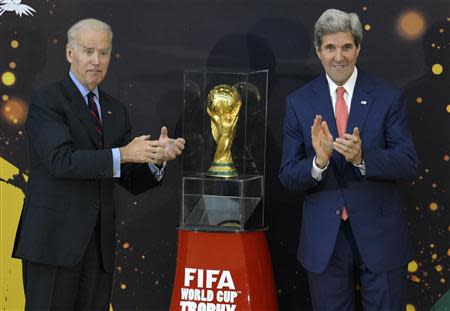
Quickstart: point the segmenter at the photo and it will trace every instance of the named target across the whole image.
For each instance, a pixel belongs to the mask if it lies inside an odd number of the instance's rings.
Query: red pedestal
[[[264,231],[212,232],[192,231],[180,229],[179,236],[177,266],[170,311],[274,311],[278,310],[276,292],[270,255]]]

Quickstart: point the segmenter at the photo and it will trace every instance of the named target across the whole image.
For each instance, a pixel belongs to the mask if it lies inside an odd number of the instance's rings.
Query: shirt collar
[[[97,86],[91,91],[78,80],[75,75],[72,71],[69,71],[69,75],[72,80],[83,97],[84,98],[86,99],[87,98],[87,94],[91,92],[94,93],[97,99],[99,98],[99,93],[98,86]]]
[[[350,77],[343,86],[347,94],[353,94],[354,88],[356,83],[358,72],[356,65],[352,74]],[[329,86],[330,94],[333,96],[336,92],[336,91],[339,86],[326,74],[326,78]]]

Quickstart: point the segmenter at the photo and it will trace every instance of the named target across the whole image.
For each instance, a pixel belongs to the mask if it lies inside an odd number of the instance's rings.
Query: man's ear
[[[319,59],[321,59],[320,51],[321,51],[319,46],[315,44],[314,43],[316,53]]]
[[[66,58],[69,63],[72,63],[72,55],[73,51],[72,47],[68,44],[66,46]]]

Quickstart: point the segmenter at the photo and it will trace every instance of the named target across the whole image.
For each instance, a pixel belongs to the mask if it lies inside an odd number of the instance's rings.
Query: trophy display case
[[[185,70],[184,77],[184,102],[183,135],[187,142],[183,155],[182,207],[180,225],[180,229],[207,231],[237,231],[264,228],[264,185],[267,119],[267,88],[268,70],[239,72],[209,69]]]
[[[268,229],[264,221],[264,175],[266,147],[267,83],[268,71],[240,72],[201,69],[184,71],[184,103],[183,134],[186,144],[183,154],[182,204],[180,225],[178,229],[178,245],[177,264],[170,311],[194,310],[239,310],[243,311],[278,310],[277,297],[270,253],[265,234]],[[212,281],[205,284],[204,279]],[[201,296],[194,293],[206,293]],[[226,279],[226,286],[222,281]]]

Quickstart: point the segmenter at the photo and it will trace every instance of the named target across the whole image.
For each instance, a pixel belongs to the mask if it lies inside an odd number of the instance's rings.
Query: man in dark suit
[[[112,32],[108,25],[96,19],[87,19],[77,23],[69,29],[66,56],[70,66],[70,72],[63,80],[52,84],[36,92],[31,104],[26,128],[29,139],[30,174],[24,205],[17,233],[13,256],[23,260],[23,271],[26,300],[26,310],[109,310],[115,251],[114,208],[113,191],[116,181],[136,195],[161,182],[166,161],[178,156],[184,147],[184,139],[170,139],[167,135],[167,129],[163,127],[159,140],[151,140],[149,135],[137,137],[130,141],[131,129],[129,118],[125,107],[98,87],[106,75],[111,55]]]
[[[405,108],[400,92],[386,83],[358,70],[355,66],[360,49],[362,30],[357,14],[331,9],[324,12],[315,24],[314,37],[316,52],[326,73],[288,96],[284,129],[283,156],[279,175],[283,186],[291,191],[304,193],[304,199],[298,258],[307,271],[314,310],[355,310],[355,295],[354,272],[359,275],[361,299],[364,310],[405,310],[406,265],[409,259],[407,236],[407,226],[402,211],[398,182],[412,180],[416,174],[418,161],[405,118]]]

